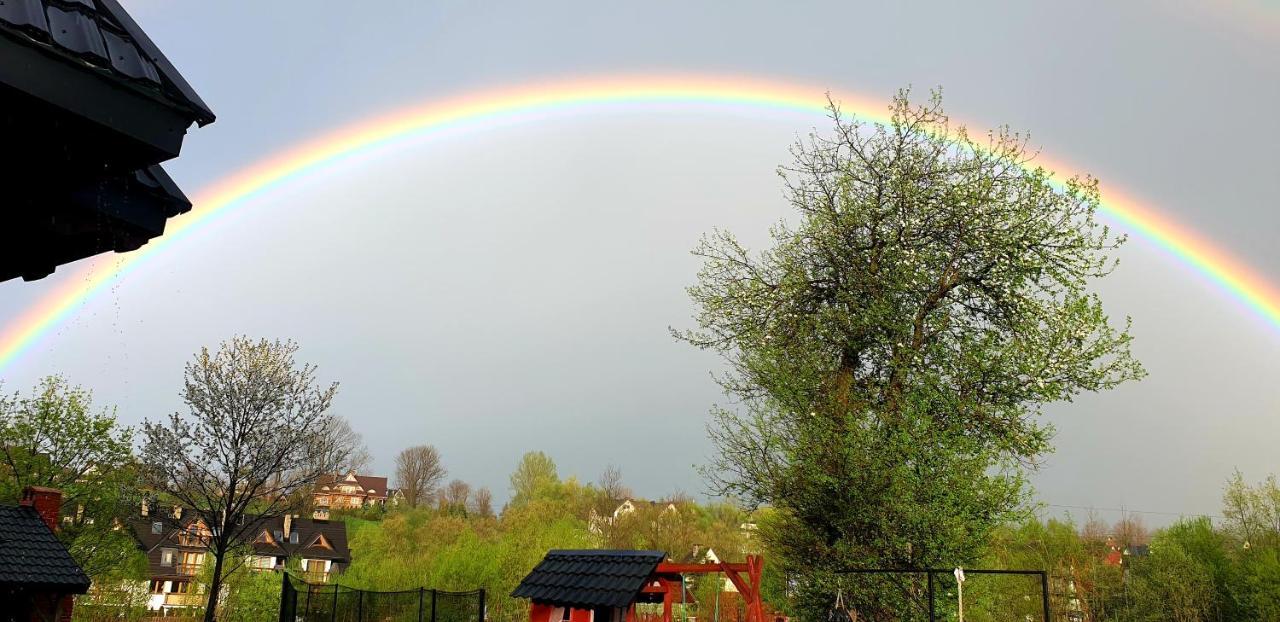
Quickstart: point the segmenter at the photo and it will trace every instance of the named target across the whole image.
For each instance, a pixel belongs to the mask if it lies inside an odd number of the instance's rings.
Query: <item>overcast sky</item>
[[[689,326],[692,309],[683,292],[698,267],[687,251],[711,227],[727,227],[759,247],[770,223],[789,215],[774,172],[796,135],[825,126],[821,118],[666,107],[593,112],[424,141],[336,168],[263,197],[134,270],[3,372],[6,392],[28,387],[44,374],[63,372],[132,424],[177,410],[182,366],[199,347],[238,333],[296,339],[324,378],[342,382],[336,407],[363,434],[376,458],[374,472],[389,475],[396,451],[417,442],[438,446],[452,475],[507,497],[507,476],[523,451],[544,449],[566,474],[593,481],[610,462],[642,496],[706,490],[694,466],[707,461],[706,412],[721,396],[709,375],[719,361],[670,339],[668,326]],[[756,2],[379,2],[128,0],[125,5],[219,116],[215,125],[191,131],[180,159],[165,166],[189,194],[273,151],[387,110],[487,88],[585,76],[681,71],[789,80],[886,99],[900,86],[944,87],[947,110],[971,122],[1030,130],[1035,146],[1094,172],[1107,187],[1123,188],[1224,247],[1274,281],[1280,281],[1277,144],[1280,140],[1280,10],[1259,0],[1012,3]],[[1252,480],[1280,470],[1280,332],[1141,239],[1121,252],[1121,270],[1099,288],[1113,317],[1133,316],[1137,351],[1151,375],[1139,383],[1049,408],[1058,448],[1035,477],[1039,500],[1049,504],[1217,514],[1224,480],[1238,467]],[[74,264],[41,281],[0,283],[0,321],[7,321],[78,273]]]

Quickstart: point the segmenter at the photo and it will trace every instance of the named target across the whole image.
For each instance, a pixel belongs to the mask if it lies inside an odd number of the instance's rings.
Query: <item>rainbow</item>
[[[264,159],[218,181],[193,196],[194,210],[170,222],[166,234],[116,262],[93,261],[80,277],[67,279],[67,285],[45,296],[0,331],[0,370],[4,369],[88,301],[159,254],[278,188],[360,156],[380,152],[413,140],[603,108],[672,106],[746,110],[753,113],[772,111],[816,115],[826,111],[825,89],[787,82],[724,76],[646,76],[642,75],[553,81],[475,92],[394,111],[337,130]],[[1132,196],[1108,186],[1101,209],[1103,216],[1171,255],[1262,318],[1269,326],[1280,331],[1280,292],[1262,276],[1217,247]],[[888,102],[847,93],[832,93],[844,111],[867,121],[886,122]],[[1042,155],[1036,163],[1064,177],[1077,169]]]

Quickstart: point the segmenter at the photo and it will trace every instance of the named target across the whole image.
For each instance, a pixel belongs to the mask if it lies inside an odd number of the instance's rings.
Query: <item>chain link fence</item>
[[[373,591],[356,589],[336,584],[311,584],[285,573],[282,583],[280,622],[485,622],[485,590],[453,592],[422,588],[404,591]]]

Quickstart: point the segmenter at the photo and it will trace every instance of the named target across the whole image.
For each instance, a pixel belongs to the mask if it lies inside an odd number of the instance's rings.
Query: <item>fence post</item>
[[[1043,622],[1050,622],[1050,599],[1049,592],[1048,571],[1041,571],[1042,594],[1043,616]]]
[[[425,588],[420,586],[419,591],[418,613],[417,620],[418,622],[422,622],[423,618],[423,612],[424,596]]]
[[[282,572],[281,601],[279,616],[280,622],[285,622],[286,618],[286,605],[289,596],[288,591],[289,586],[287,574]],[[294,607],[296,610],[296,595],[294,601]],[[291,619],[289,622],[293,622]]]
[[[931,570],[926,570],[927,580],[928,606],[928,622],[936,622],[935,605],[935,589],[933,573]]]
[[[338,585],[335,583],[333,586],[334,591],[334,595],[333,600],[331,611],[331,622],[336,622],[337,607],[338,601]]]
[[[478,622],[485,622],[486,617],[486,613],[485,609],[486,605],[486,593],[484,588],[480,588],[479,593],[479,607]]]
[[[358,596],[357,622],[363,622],[363,598],[364,590],[357,590]]]
[[[431,610],[431,616],[430,618],[431,622],[437,622],[437,600],[438,590],[434,588],[432,589]]]

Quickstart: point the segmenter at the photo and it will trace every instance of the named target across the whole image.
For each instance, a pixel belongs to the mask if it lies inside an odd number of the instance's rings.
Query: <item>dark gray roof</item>
[[[4,0],[0,5],[0,34],[22,39],[68,61],[99,72],[121,84],[152,95],[190,112],[200,125],[205,125],[215,120],[215,115],[116,0]]]
[[[626,607],[635,600],[657,567],[665,558],[665,553],[657,551],[613,550],[552,550],[522,581],[512,593],[513,597],[528,598],[537,602],[580,608],[611,607]]]
[[[44,589],[62,592],[85,593],[90,585],[90,580],[33,508],[25,506],[0,505],[0,587],[23,589]]]
[[[291,531],[298,534],[298,543],[293,543],[286,540],[277,544],[260,543],[255,541],[264,530],[270,535],[283,531],[283,516],[269,519],[249,517],[249,525],[243,532],[244,541],[250,543],[257,554],[294,558],[327,559],[339,564],[349,563],[351,556],[347,536],[346,523],[339,521],[325,521],[299,518],[292,520]],[[180,531],[200,521],[194,512],[187,512],[180,520],[159,516],[139,516],[129,520],[134,536],[148,560],[151,577],[186,576],[178,566],[162,564],[163,549],[174,549],[180,551],[202,552],[208,550],[204,544],[181,545],[179,538]],[[313,546],[318,535],[322,535],[332,548]]]

